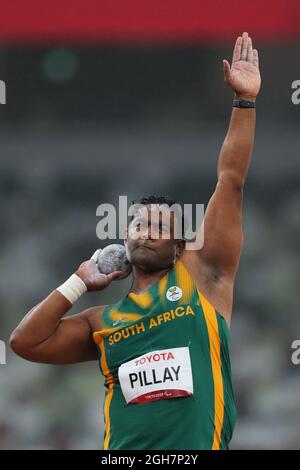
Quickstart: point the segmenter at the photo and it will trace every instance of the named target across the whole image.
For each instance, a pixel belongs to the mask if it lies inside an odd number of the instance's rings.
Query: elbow
[[[12,350],[17,354],[19,353],[16,351],[20,350],[20,340],[19,335],[15,332],[17,331],[13,331],[11,335],[10,336],[9,341],[9,345]]]
[[[239,172],[232,170],[223,170],[218,176],[218,180],[220,183],[228,185],[234,189],[240,192],[243,192],[244,184],[244,179]]]
[[[41,361],[41,357],[40,352],[37,347],[32,345],[28,344],[28,342],[24,341],[24,335],[19,332],[17,327],[17,329],[13,331],[9,339],[9,345],[12,351],[18,356],[22,358],[31,362],[48,362],[46,361]]]
[[[26,351],[26,348],[22,339],[22,336],[15,330],[14,330],[9,339],[9,345],[12,351],[19,356],[27,359],[28,357],[28,351]]]

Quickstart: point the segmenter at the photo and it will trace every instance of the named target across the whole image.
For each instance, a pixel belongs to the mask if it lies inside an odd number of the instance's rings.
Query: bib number
[[[122,391],[127,404],[137,404],[166,399],[191,396],[193,393],[193,387],[192,372],[189,347],[181,347],[154,351],[147,353],[121,365],[118,372],[119,380]]]

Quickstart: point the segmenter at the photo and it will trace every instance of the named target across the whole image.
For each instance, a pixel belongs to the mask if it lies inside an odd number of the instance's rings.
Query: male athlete
[[[257,50],[252,48],[251,39],[246,32],[236,40],[231,67],[227,60],[223,60],[225,82],[235,91],[230,125],[219,156],[217,185],[206,209],[204,221],[204,244],[201,249],[187,250],[185,241],[174,237],[174,213],[170,220],[171,237],[153,236],[164,232],[165,228],[161,221],[154,227],[147,223],[145,228],[131,237],[130,225],[124,241],[128,258],[132,265],[133,280],[131,289],[125,297],[115,304],[92,307],[76,315],[63,317],[80,295],[87,291],[100,291],[120,275],[120,271],[105,275],[100,273],[93,258],[82,263],[69,279],[29,312],[11,335],[10,344],[13,350],[25,359],[41,363],[68,364],[99,359],[107,388],[104,406],[105,430],[103,449],[116,450],[177,450],[228,449],[235,422],[235,403],[231,380],[229,349],[229,330],[232,308],[234,283],[243,243],[242,222],[242,200],[244,183],[251,157],[255,130],[255,100],[260,88],[260,77]],[[149,197],[139,201],[146,205],[146,210],[135,215],[142,219],[163,203],[170,205],[171,201],[162,197]]]

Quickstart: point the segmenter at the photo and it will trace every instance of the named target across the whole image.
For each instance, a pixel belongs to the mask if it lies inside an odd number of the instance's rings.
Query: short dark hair
[[[132,201],[132,205],[137,204],[146,205],[157,204],[161,205],[162,204],[168,205],[170,207],[174,205],[175,204],[180,204],[167,196],[162,195],[158,195],[152,194],[154,195],[143,196],[137,199]],[[184,212],[182,209],[180,213],[181,219],[181,226],[183,231],[186,231],[185,230],[187,226],[187,222],[184,216]],[[133,215],[131,220],[133,220],[134,216]],[[184,238],[184,233],[183,234],[183,240]]]
[[[143,196],[139,198],[136,200],[132,201],[132,204],[140,204],[144,205],[157,204],[167,204],[169,207],[176,203],[176,201],[171,199],[167,196],[157,195],[151,195],[147,196]]]

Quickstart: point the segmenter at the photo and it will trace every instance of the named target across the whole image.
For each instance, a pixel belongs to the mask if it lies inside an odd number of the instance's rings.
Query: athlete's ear
[[[180,241],[176,243],[176,258],[179,258],[184,250],[185,248],[185,240],[180,240]]]

